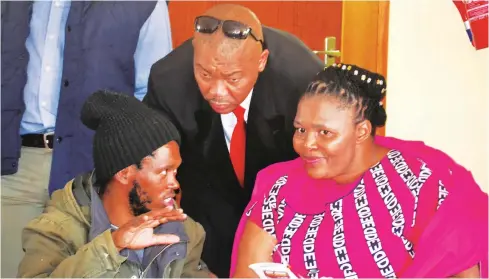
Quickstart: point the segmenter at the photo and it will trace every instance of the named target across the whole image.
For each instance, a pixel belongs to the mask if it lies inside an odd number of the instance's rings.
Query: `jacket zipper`
[[[180,242],[173,243],[168,245],[164,248],[151,260],[147,266],[143,271],[140,276],[141,279],[144,278],[148,270],[152,264],[156,259],[158,257],[166,250],[170,247],[176,244],[185,243],[189,241],[178,241]]]

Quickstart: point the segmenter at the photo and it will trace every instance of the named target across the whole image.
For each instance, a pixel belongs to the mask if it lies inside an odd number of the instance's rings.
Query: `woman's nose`
[[[305,147],[309,149],[315,149],[317,145],[316,144],[316,134],[314,133],[307,133],[305,137],[304,144]]]

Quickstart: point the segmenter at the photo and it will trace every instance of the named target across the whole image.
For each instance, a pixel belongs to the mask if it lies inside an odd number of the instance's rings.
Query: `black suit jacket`
[[[273,163],[292,159],[297,156],[292,147],[293,124],[298,100],[316,74],[324,67],[322,61],[299,40],[291,34],[264,26],[264,38],[270,53],[265,69],[259,76],[253,90],[246,128],[246,149],[245,180],[243,189],[239,184],[233,169],[226,144],[220,115],[214,112],[201,95],[193,74],[193,48],[190,39],[152,66],[148,88],[144,103],[168,115],[181,133],[182,138],[181,151],[183,162],[178,172],[178,178],[182,191],[182,207],[187,214],[203,225],[206,231],[206,241],[204,246],[203,259],[214,273],[220,277],[229,277],[230,258],[235,231],[243,211],[251,196],[257,172]]]

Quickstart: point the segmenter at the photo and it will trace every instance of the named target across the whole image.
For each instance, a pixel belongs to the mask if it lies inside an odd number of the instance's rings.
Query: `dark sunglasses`
[[[244,40],[250,35],[253,39],[261,44],[264,50],[264,42],[262,39],[258,39],[253,33],[252,28],[240,22],[232,20],[220,20],[216,18],[209,16],[200,16],[195,19],[194,27],[196,32],[207,34],[211,34],[215,32],[222,25],[222,30],[225,36],[233,39],[237,39]]]

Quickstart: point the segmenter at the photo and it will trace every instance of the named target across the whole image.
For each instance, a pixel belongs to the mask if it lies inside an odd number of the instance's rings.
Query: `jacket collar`
[[[103,206],[103,204],[94,186],[90,187],[91,201],[91,225],[89,235],[89,241],[91,241],[106,230],[114,230],[115,228],[111,223]],[[135,262],[141,264],[136,252],[128,249],[121,250],[121,255],[127,257],[129,261]]]
[[[89,206],[91,218],[87,218],[91,223],[89,234],[89,242],[107,230],[114,229],[109,219],[102,202],[97,192],[97,187],[95,183],[96,179],[94,172],[90,172],[75,178],[73,185],[73,193],[75,198],[79,205],[84,206]],[[154,267],[150,267],[148,274],[152,274],[157,277],[156,270],[163,271],[168,263],[167,259],[163,261],[159,260],[165,257],[165,253],[161,253],[169,246],[167,245],[150,246],[144,250],[142,263],[139,259],[135,251],[128,249],[121,250],[121,255],[126,257],[131,261],[142,265],[145,271],[151,263],[155,262]],[[160,225],[154,229],[155,234],[174,234],[179,236],[182,243],[187,243],[189,238],[184,229],[183,222],[171,222]],[[186,249],[180,254],[180,257],[185,257]]]

